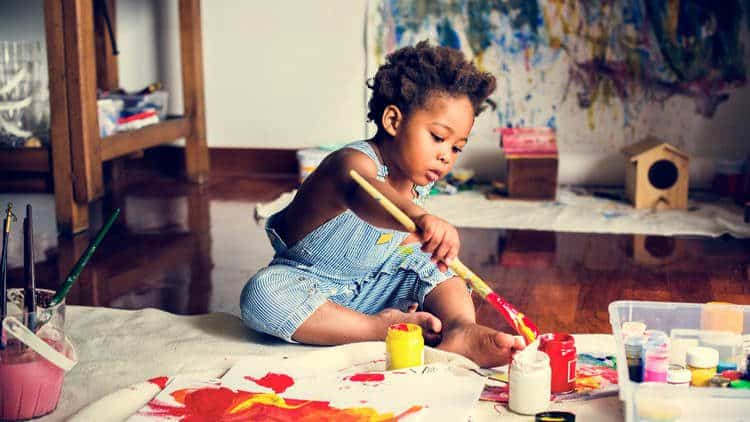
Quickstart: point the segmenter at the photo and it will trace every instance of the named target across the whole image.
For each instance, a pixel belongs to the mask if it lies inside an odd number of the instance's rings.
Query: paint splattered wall
[[[662,137],[696,157],[712,159],[720,157],[742,157],[750,151],[750,142],[745,135],[750,129],[746,111],[750,101],[750,90],[746,89],[747,64],[750,59],[748,44],[750,0],[617,0],[603,1],[581,0],[497,0],[371,0],[368,7],[367,34],[368,75],[372,75],[390,51],[424,39],[460,49],[483,69],[498,76],[498,89],[492,98],[497,104],[496,110],[486,112],[478,121],[472,136],[480,146],[462,164],[472,165],[489,151],[497,151],[497,140],[491,129],[500,126],[550,126],[556,128],[562,153],[607,154],[611,161],[623,146],[651,135]]]

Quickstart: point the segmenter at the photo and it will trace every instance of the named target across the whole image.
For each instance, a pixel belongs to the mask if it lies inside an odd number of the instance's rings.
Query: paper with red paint
[[[300,362],[268,357],[255,357],[241,360],[217,383],[209,383],[175,377],[159,395],[129,420],[133,421],[194,420],[227,420],[242,415],[241,420],[256,418],[293,421],[308,418],[319,420],[440,420],[466,420],[483,387],[483,379],[468,370],[438,365],[433,365],[390,372],[344,371],[335,370],[321,363],[320,367],[305,366]],[[368,366],[367,361],[353,366],[359,368]]]

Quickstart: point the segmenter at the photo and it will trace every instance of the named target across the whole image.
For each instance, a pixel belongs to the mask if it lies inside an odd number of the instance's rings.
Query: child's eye
[[[444,139],[432,133],[431,134],[432,136],[435,141],[439,143],[444,141]]]
[[[453,147],[453,152],[457,154],[462,152],[462,149],[457,147]]]

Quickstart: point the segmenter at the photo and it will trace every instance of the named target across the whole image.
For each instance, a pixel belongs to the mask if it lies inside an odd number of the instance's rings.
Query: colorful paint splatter
[[[170,393],[178,405],[152,400],[146,409],[139,412],[140,416],[167,418],[174,418],[183,422],[206,422],[270,420],[279,421],[320,420],[355,421],[396,421],[421,410],[421,406],[413,406],[400,414],[378,413],[374,408],[362,407],[341,409],[333,407],[326,401],[286,399],[272,393],[254,393],[242,391],[234,391],[224,387],[208,386],[194,389],[181,389]]]
[[[737,87],[745,85],[748,56],[741,37],[750,26],[747,0],[708,1],[702,0],[621,0],[603,1],[571,0],[503,0],[380,0],[372,1],[368,13],[368,71],[371,75],[389,52],[424,39],[461,49],[481,67],[498,77],[498,89],[492,99],[499,105],[495,111],[499,126],[569,126],[575,108],[585,111],[586,126],[591,131],[614,120],[630,130],[653,122],[652,111],[664,107],[669,99],[684,98],[694,107],[677,107],[707,118],[712,117]],[[606,133],[600,131],[593,138],[603,141]],[[574,144],[563,135],[563,144]]]
[[[610,356],[598,357],[585,353],[577,355],[576,370],[576,388],[574,392],[562,394],[552,394],[552,401],[557,402],[588,400],[595,398],[615,395],[618,391],[617,371],[614,357]],[[498,385],[485,385],[480,400],[507,404],[509,397],[508,384],[505,382]],[[490,374],[490,378],[498,379],[498,377]]]

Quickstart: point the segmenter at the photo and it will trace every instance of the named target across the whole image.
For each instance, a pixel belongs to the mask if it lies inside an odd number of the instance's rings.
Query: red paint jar
[[[539,336],[539,350],[544,352],[549,356],[552,375],[551,380],[551,393],[563,393],[575,390],[576,380],[576,358],[577,356],[574,339],[570,334],[560,333],[550,333]]]

